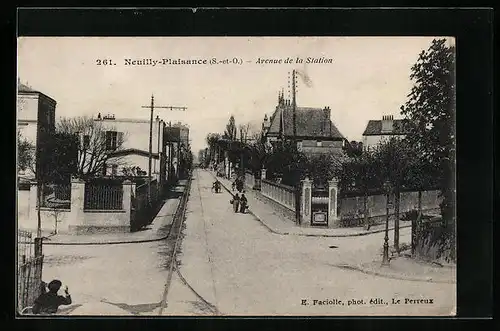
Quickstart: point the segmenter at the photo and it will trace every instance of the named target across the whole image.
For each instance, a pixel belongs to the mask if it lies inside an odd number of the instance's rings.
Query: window
[[[105,176],[107,175],[107,166],[105,163],[103,166],[103,171],[102,175]]]
[[[117,132],[115,131],[106,131],[106,150],[116,150],[117,146]]]
[[[117,170],[118,166],[115,164],[113,165],[112,166],[112,173],[110,173],[114,176],[118,175],[117,174]]]

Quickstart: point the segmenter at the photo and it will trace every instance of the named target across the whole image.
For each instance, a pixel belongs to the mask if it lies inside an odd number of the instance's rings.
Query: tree
[[[342,164],[342,172],[339,176],[339,185],[344,191],[354,190],[362,193],[363,197],[363,210],[365,229],[369,230],[370,226],[368,216],[368,211],[367,204],[369,191],[382,186],[381,180],[380,165],[373,151],[363,151],[358,154],[355,154]]]
[[[412,150],[413,154],[409,155],[409,162],[407,170],[405,171],[404,182],[407,187],[418,191],[418,213],[421,214],[422,212],[422,191],[435,188],[439,185],[437,180],[439,171],[435,166],[427,160],[419,157],[419,156],[413,148]]]
[[[210,162],[214,162],[218,163],[220,159],[220,149],[219,142],[221,138],[220,134],[218,133],[210,133],[206,136],[206,140],[209,150],[209,157],[208,157]]]
[[[124,138],[123,134],[117,132],[115,136],[107,136],[107,132],[114,132],[114,127],[105,128],[101,121],[95,121],[92,117],[84,117],[62,118],[57,124],[56,130],[61,133],[73,134],[80,135],[82,139],[79,144],[77,162],[78,163],[77,174],[80,178],[87,178],[102,174],[106,161],[113,157],[113,162],[117,164],[121,163],[122,158],[118,157],[112,156],[112,152],[120,151],[123,148]]]
[[[224,137],[229,140],[232,141],[236,140],[237,134],[237,130],[234,116],[232,115],[231,114],[229,121],[226,126],[226,129],[224,133]]]
[[[38,221],[37,232],[37,236],[41,238],[41,217],[40,208],[42,204],[43,195],[43,191],[46,185],[50,183],[57,183],[65,180],[69,180],[71,175],[76,172],[77,141],[75,135],[69,134],[48,132],[42,131],[43,139],[40,139],[36,148],[30,143],[25,140],[18,133],[18,142],[20,146],[18,150],[18,159],[22,159],[22,164],[19,168],[30,169],[35,176],[37,187],[37,217]]]
[[[276,145],[272,150],[270,154],[266,159],[266,168],[270,177],[281,177],[284,185],[297,186],[302,179],[304,179],[308,171],[308,161],[306,156],[302,152],[298,151],[295,144],[287,141]]]
[[[400,194],[405,182],[405,175],[411,163],[409,155],[412,154],[410,146],[407,140],[400,139],[395,137],[391,137],[386,141],[378,145],[374,153],[374,155],[379,163],[382,182],[388,181],[390,184],[394,194],[394,212],[395,216],[394,233],[394,247],[397,252],[399,252],[399,224]]]
[[[312,178],[314,185],[326,187],[328,186],[328,181],[337,176],[338,170],[341,166],[340,160],[335,156],[331,154],[318,154],[320,155],[311,156],[307,157],[307,167],[308,175]]]
[[[346,143],[345,151],[346,155],[350,157],[359,156],[362,154],[363,150],[363,146],[362,142],[361,142],[354,141],[354,140],[347,144]]]
[[[33,144],[26,139],[22,137],[21,133],[18,130],[17,144],[18,142],[18,171],[25,171],[29,169],[34,160],[34,152],[35,148]]]
[[[405,126],[409,143],[416,149],[419,156],[433,167],[438,170],[439,186],[443,200],[441,207],[441,212],[444,224],[454,218],[454,194],[455,134],[454,125],[455,99],[455,47],[446,45],[446,39],[434,39],[427,51],[422,51],[416,63],[412,66],[410,78],[415,81],[405,105],[401,107],[401,114],[407,119]]]

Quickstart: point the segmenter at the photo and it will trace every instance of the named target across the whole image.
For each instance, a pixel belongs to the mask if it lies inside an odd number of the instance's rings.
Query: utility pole
[[[155,106],[154,103],[154,95],[152,95],[151,98],[151,102],[150,106],[142,106],[142,108],[149,108],[150,110],[150,117],[149,140],[149,147],[148,170],[148,201],[151,205],[151,187],[152,175],[151,171],[152,165],[152,137],[153,117],[154,109],[157,108],[162,109],[177,110],[181,110],[183,111],[187,109],[187,107],[162,106]]]
[[[292,100],[293,122],[293,138],[292,140],[294,148],[293,147],[294,152],[297,148],[297,139],[296,116],[296,72],[294,69],[292,72]],[[301,199],[300,194],[301,190],[300,185],[300,179],[298,175],[298,170],[295,164],[294,175],[296,180],[295,191],[295,212],[296,222],[299,226],[301,224],[300,213],[300,207]]]

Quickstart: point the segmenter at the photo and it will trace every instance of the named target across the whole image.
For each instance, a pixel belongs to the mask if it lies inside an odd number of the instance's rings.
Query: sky
[[[297,105],[305,107],[330,107],[332,120],[346,139],[360,141],[368,121],[390,115],[400,119],[400,106],[404,104],[413,84],[410,80],[411,67],[417,60],[420,52],[429,48],[433,37],[174,37],[18,37],[18,80],[57,100],[56,117],[114,114],[116,118],[136,118],[149,119],[149,111],[141,106],[149,106],[153,94],[156,106],[177,106],[188,107],[184,112],[158,109],[153,113],[165,121],[182,122],[189,126],[193,153],[206,146],[205,137],[209,132],[223,132],[230,116],[234,115],[237,125],[251,122],[259,126],[265,114],[271,115],[277,103],[278,92],[285,89],[285,96],[290,95],[288,85],[290,72],[295,69],[306,73],[312,83],[308,85],[299,78],[297,88]],[[124,60],[161,59],[211,60],[237,59],[240,64],[156,65],[126,65]],[[306,63],[307,57],[331,59],[331,63]],[[257,63],[259,59],[282,60],[282,63],[265,64]],[[111,60],[114,65],[96,65],[99,60]],[[295,58],[303,59],[304,63],[295,63]],[[283,63],[288,58],[292,58],[292,63]]]

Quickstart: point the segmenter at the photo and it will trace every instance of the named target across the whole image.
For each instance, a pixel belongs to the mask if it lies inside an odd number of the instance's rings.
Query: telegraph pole
[[[152,95],[151,98],[151,102],[150,106],[142,106],[142,108],[149,108],[150,110],[150,117],[149,140],[149,147],[148,170],[148,202],[151,203],[151,187],[152,175],[151,171],[152,165],[152,137],[153,117],[154,109],[156,108],[160,109],[179,110],[186,111],[187,107],[162,106],[155,106],[154,103],[154,95]]]
[[[296,116],[296,72],[294,69],[292,72],[292,100],[293,122],[293,138],[292,140],[294,148],[293,147],[294,152],[297,148],[297,139]],[[300,184],[300,178],[298,175],[298,170],[295,164],[294,175],[296,180],[295,191],[295,211],[296,223],[300,225],[301,221],[300,216],[301,191]]]

